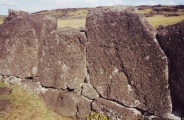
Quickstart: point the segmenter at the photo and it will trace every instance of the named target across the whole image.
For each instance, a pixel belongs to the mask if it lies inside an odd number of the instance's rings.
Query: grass
[[[0,86],[8,86],[12,88],[13,90],[11,95],[5,96],[0,96],[1,99],[5,99],[9,100],[12,105],[11,111],[2,116],[0,116],[0,120],[70,120],[72,119],[65,118],[53,112],[47,108],[45,106],[41,98],[39,98],[39,96],[29,93],[28,91],[15,85],[5,85],[4,83],[0,82]]]
[[[181,21],[184,20],[184,16],[176,16],[166,17],[162,15],[155,15],[152,17],[148,17],[146,18],[150,24],[156,28],[160,25],[171,25]],[[58,22],[58,27],[72,27],[76,28],[85,27],[85,22],[86,22],[85,18],[83,19],[59,19]]]
[[[73,12],[69,12],[68,14],[70,17],[71,18],[86,18],[88,12],[87,9],[80,9],[82,10],[78,10]]]
[[[62,27],[60,28],[65,27],[71,27],[76,28],[85,27],[85,25],[86,19],[85,18],[83,19],[59,19],[58,22],[58,27]]]
[[[149,9],[139,10],[138,11],[139,14],[144,14],[149,13],[153,10],[150,8]]]
[[[68,12],[66,16],[66,17],[58,19],[58,28],[69,27],[77,28],[84,27],[85,27],[86,17],[88,10],[89,9],[78,9],[80,10],[70,11]],[[184,15],[179,16],[167,17],[166,17],[162,15],[155,15],[152,17],[147,17],[147,19],[151,25],[157,28],[160,25],[169,25],[174,24],[183,20],[184,20]],[[59,14],[64,14],[60,11],[58,12],[56,11],[49,11],[41,13],[44,14],[50,14],[54,15]],[[138,10],[138,13],[145,14],[145,13],[149,13],[151,12],[151,8],[149,8],[142,10]],[[3,22],[4,16],[0,16],[0,24],[4,23]],[[178,13],[183,14],[184,14],[184,10],[180,10],[179,8]]]
[[[171,25],[181,21],[184,20],[184,16],[178,16],[166,17],[162,15],[156,15],[152,17],[147,17],[148,22],[153,26],[157,28],[159,25]]]
[[[92,113],[88,116],[87,120],[110,120],[110,118],[106,116],[103,114],[102,114],[95,112],[90,112]]]
[[[0,14],[0,24],[2,24],[5,17],[6,16],[1,16]]]
[[[67,27],[72,27],[76,28],[85,27],[85,23],[86,21],[85,19],[87,14],[87,10],[83,9],[85,10],[81,9],[83,10],[79,10],[72,12],[67,13],[69,14],[69,18],[65,19],[59,19],[58,22],[58,27],[62,27],[60,28]],[[160,25],[171,25],[181,21],[184,20],[184,15],[178,16],[165,17],[164,15],[155,15],[152,17],[147,17],[148,22],[153,26],[156,28]],[[137,12],[143,14],[149,13],[151,12],[151,8],[148,9],[140,10]],[[81,19],[76,19],[77,17],[81,17]]]

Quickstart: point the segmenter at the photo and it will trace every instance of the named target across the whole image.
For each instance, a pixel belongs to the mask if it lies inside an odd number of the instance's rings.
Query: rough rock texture
[[[47,89],[42,87],[40,83],[38,82],[34,82],[30,80],[24,80],[26,79],[22,80],[21,80],[20,84],[19,82],[20,86],[21,86],[30,92],[36,94],[44,93]]]
[[[22,16],[31,15],[29,13],[24,11],[20,11],[9,9],[8,11],[9,13],[8,18],[7,16],[4,20],[4,23],[9,21],[18,16]]]
[[[3,76],[2,80],[1,81],[5,83],[15,84],[20,85],[20,84],[22,80],[21,78],[18,78],[14,76]]]
[[[39,80],[43,86],[59,88],[66,89],[66,88],[73,89],[81,89],[81,83],[83,83],[85,79],[86,75],[86,50],[85,46],[86,42],[84,37],[80,34],[79,30],[70,28],[63,28],[65,29],[57,30],[53,31],[44,41],[44,45],[43,48],[40,48],[42,55],[41,53],[41,58],[39,64]]]
[[[7,87],[0,87],[0,95],[7,95],[11,94],[12,90],[11,88]]]
[[[156,38],[156,31],[148,23],[145,18],[137,14],[134,7],[122,6],[114,6],[110,7],[101,7],[91,10],[87,17],[86,28],[75,29],[71,28],[65,28],[56,30],[57,24],[56,19],[41,15],[33,15],[26,12],[10,10],[8,16],[0,27],[0,81],[6,82],[19,85],[34,93],[40,94],[48,106],[61,115],[75,119],[84,120],[92,110],[102,113],[108,116],[113,120],[122,119],[134,120],[142,118],[143,119],[175,119],[173,120],[181,119],[181,113],[173,115],[175,111],[173,108],[173,114],[170,114],[172,109],[168,80],[168,72],[172,91],[180,100],[179,105],[184,104],[184,93],[182,87],[184,84],[182,80],[184,76],[183,61],[184,57],[184,30],[183,32],[184,21],[175,25],[159,28],[157,37],[159,40],[160,46]],[[6,110],[9,106],[8,101],[4,101],[0,100],[0,110]],[[9,94],[9,90],[0,87],[0,95]],[[169,59],[169,71],[167,56]]]
[[[9,101],[2,99],[0,99],[0,113],[5,113],[10,111],[11,107],[11,105]]]
[[[171,120],[167,118],[162,118],[152,117],[144,117],[146,118],[142,118],[142,120]]]
[[[5,75],[10,75],[22,77],[26,78],[29,77],[33,77],[38,76],[38,49],[42,42],[41,42],[45,35],[49,34],[52,30],[57,28],[57,24],[56,20],[42,15],[23,15],[23,16],[16,14],[14,17],[7,21],[3,23],[4,24],[0,26],[0,74]],[[13,10],[10,15],[10,17],[13,13]]]
[[[111,118],[111,120],[137,120],[141,117],[141,113],[135,109],[131,108],[127,108],[117,104],[117,103],[112,102],[101,98],[97,99],[92,103],[92,110],[97,111],[106,115],[106,116],[110,116]]]
[[[133,7],[119,6],[114,6],[112,7],[104,7],[95,9],[89,12],[86,23],[87,29],[88,44],[87,45],[87,62],[89,63],[88,68],[90,78],[90,82],[101,96],[107,99],[116,101],[127,106],[132,107],[137,107],[159,116],[167,117],[167,113],[171,113],[171,106],[170,93],[168,87],[168,70],[167,66],[168,64],[167,59],[164,53],[159,46],[155,37],[155,31],[148,23],[144,17],[138,15]]]
[[[90,99],[95,99],[99,97],[99,95],[96,91],[91,84],[87,83],[84,83],[82,86],[82,95]]]
[[[162,26],[161,26],[156,30],[158,31],[157,38],[162,48],[169,59],[169,74],[170,86],[172,91],[170,91],[174,94],[175,98],[172,99],[177,99],[177,97],[180,101],[179,105],[184,107],[184,68],[184,47],[184,21],[181,22],[174,25],[171,25],[166,27]]]
[[[0,81],[1,81],[3,77],[0,73]]]
[[[46,92],[47,90],[47,88],[42,87],[40,83],[39,82],[35,82],[29,79],[24,79],[18,78],[14,76],[4,76],[3,76],[1,81],[0,79],[0,82],[2,82],[6,83],[20,86],[25,89],[31,93],[33,93],[37,95],[39,95]],[[8,88],[5,87],[6,92],[4,91],[5,93],[9,93],[10,92],[11,94],[11,90],[12,89]],[[0,92],[2,88],[0,86]],[[0,94],[1,96],[1,91]]]
[[[43,95],[43,98],[47,105],[54,109],[54,111],[63,116],[66,116],[71,118],[83,120],[88,116],[91,111],[91,101],[81,96],[77,95],[74,93],[66,91],[49,89],[50,90],[46,91]]]

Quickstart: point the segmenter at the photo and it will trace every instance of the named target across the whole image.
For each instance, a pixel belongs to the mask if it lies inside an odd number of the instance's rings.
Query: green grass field
[[[140,10],[138,10],[139,15],[140,14],[144,14],[149,13],[152,11],[151,7],[150,9]]]
[[[184,20],[184,16],[176,16],[172,17],[174,16],[170,17],[166,17],[162,15],[156,15],[152,17],[147,17],[148,22],[153,26],[157,28],[159,25],[171,25],[181,21]]]
[[[171,25],[181,21],[184,20],[184,16],[178,16],[166,17],[162,15],[156,15],[152,17],[148,17],[146,18],[151,25],[156,28],[160,25]],[[63,19],[65,20],[59,19],[58,22],[58,26],[59,28],[68,27],[72,27],[76,28],[85,27],[85,22],[86,22],[85,18],[81,19]]]
[[[10,112],[5,114],[1,116],[0,115],[0,120],[70,120],[72,119],[65,118],[53,112],[47,108],[46,108],[44,103],[40,97],[39,99],[39,96],[32,94],[27,91],[19,86],[13,85],[5,85],[4,83],[0,82],[0,86],[7,86],[12,88],[13,89],[12,94],[11,94],[7,96],[0,96],[0,99],[5,99],[9,100],[12,105],[11,111]]]
[[[86,17],[87,13],[87,9],[82,9],[84,10],[73,11],[75,12],[70,12],[68,13],[68,17],[65,19],[59,19],[58,22],[58,28],[68,27],[72,27],[76,28],[85,27]],[[179,16],[167,17],[163,16],[165,15],[155,15],[152,17],[148,17],[146,18],[150,24],[156,28],[160,25],[171,25],[181,21],[184,20],[184,15]],[[139,14],[144,14],[149,13],[153,10],[151,8],[147,8],[149,9],[139,10],[138,11]],[[182,12],[181,10],[178,12]]]
[[[58,26],[59,28],[66,27],[71,27],[76,28],[85,27],[85,25],[86,19],[84,18],[82,19],[59,19],[58,22]]]

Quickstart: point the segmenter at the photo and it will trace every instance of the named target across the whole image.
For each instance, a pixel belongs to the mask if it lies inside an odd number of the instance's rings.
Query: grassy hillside
[[[0,114],[0,120],[70,120],[72,119],[65,118],[53,112],[47,108],[45,106],[42,100],[36,95],[34,95],[30,93],[24,89],[19,86],[13,85],[5,85],[4,83],[0,82],[0,86],[7,86],[12,88],[13,90],[11,94],[6,96],[0,96],[0,99],[6,99],[10,101],[12,105],[11,111],[8,113],[4,114]]]
[[[138,10],[138,13],[143,15],[146,16],[146,17],[148,21],[152,26],[157,27],[160,25],[169,25],[174,24],[183,20],[184,20],[184,6],[137,6]],[[67,11],[62,17],[58,17],[58,27],[75,27],[73,28],[85,27],[86,17],[87,13],[89,9],[90,8],[85,8],[81,9],[68,9],[64,10]]]
[[[150,24],[155,27],[157,27],[160,25],[169,25],[174,24],[183,20],[184,20],[184,6],[163,6],[159,5],[157,6],[137,6],[139,15],[140,14],[143,14],[147,19]],[[67,8],[68,9],[66,9],[46,10],[34,13],[32,14],[44,14],[54,16],[57,18],[58,18],[58,27],[72,27],[76,28],[85,27],[86,17],[89,10],[93,8],[70,8],[72,9]],[[0,24],[2,24],[4,17],[5,16],[0,16]]]
[[[160,25],[171,25],[181,21],[184,20],[184,15],[180,16],[176,16],[166,17],[162,15],[156,15],[152,17],[147,17],[147,19],[152,26],[157,27]]]
[[[86,19],[84,18],[80,19],[58,19],[58,27],[62,27],[60,28],[65,27],[72,27],[76,28],[85,27]]]

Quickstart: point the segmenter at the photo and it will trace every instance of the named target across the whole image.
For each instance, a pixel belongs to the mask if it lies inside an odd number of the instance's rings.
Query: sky
[[[26,11],[31,13],[43,10],[47,10],[65,8],[71,8],[88,7],[104,6],[117,5],[135,5],[133,6],[142,5],[159,5],[157,4],[166,5],[184,5],[184,0],[0,0],[0,15],[7,15],[8,13],[8,9],[12,9]]]

